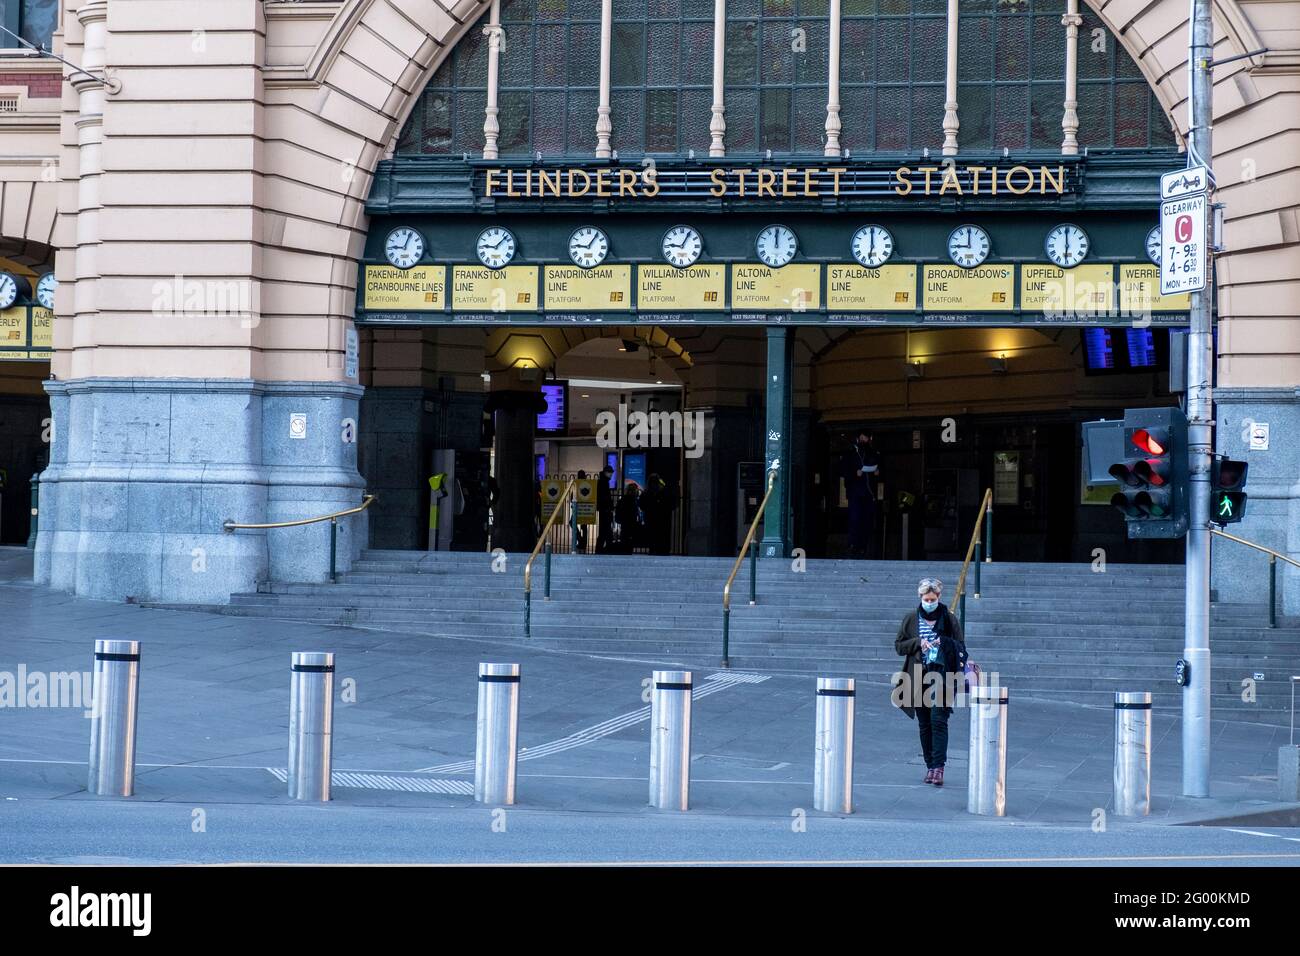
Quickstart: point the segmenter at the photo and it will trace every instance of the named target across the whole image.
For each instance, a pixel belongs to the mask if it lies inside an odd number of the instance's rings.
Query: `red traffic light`
[[[1146,454],[1162,456],[1167,453],[1169,443],[1166,429],[1149,429],[1139,428],[1134,431],[1131,439],[1134,445]]]

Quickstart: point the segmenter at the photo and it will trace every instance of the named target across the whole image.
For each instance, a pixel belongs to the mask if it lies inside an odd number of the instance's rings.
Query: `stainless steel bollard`
[[[475,800],[496,805],[511,805],[515,804],[516,784],[520,664],[479,663],[475,774]]]
[[[1152,735],[1151,717],[1152,695],[1148,692],[1115,692],[1115,731],[1113,776],[1114,792],[1114,814],[1122,816],[1147,816],[1150,810],[1150,778]]]
[[[996,685],[971,687],[969,699],[971,709],[970,728],[968,794],[968,813],[980,815],[1004,816],[1006,811],[1006,764],[1008,688]]]
[[[842,813],[852,813],[855,680],[848,678],[817,678],[814,807],[818,811]]]
[[[331,799],[332,733],[333,714],[334,654],[326,652],[293,652],[291,659],[291,674],[289,752],[287,782],[290,799],[325,802]]]
[[[689,806],[691,713],[692,695],[692,673],[685,671],[654,671],[652,677],[650,768],[649,781],[650,804],[656,808],[686,811]]]
[[[95,644],[92,688],[88,791],[99,796],[132,796],[134,789],[140,648],[139,642],[126,640],[96,640]]]

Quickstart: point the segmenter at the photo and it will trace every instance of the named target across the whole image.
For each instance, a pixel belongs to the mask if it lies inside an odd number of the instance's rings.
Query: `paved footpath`
[[[1300,829],[1248,825],[1188,827],[1177,824],[1275,809],[1276,752],[1288,729],[1244,723],[1215,722],[1212,800],[1182,799],[1178,715],[1158,712],[1154,716],[1153,814],[1143,822],[1103,816],[1111,802],[1112,711],[1010,698],[1007,818],[998,821],[966,814],[967,713],[954,713],[947,787],[925,787],[915,724],[892,708],[884,685],[859,685],[853,816],[825,815],[812,810],[814,695],[810,678],[697,670],[690,813],[663,813],[647,808],[648,708],[641,695],[651,669],[673,664],[539,651],[514,642],[461,640],[151,609],[78,599],[29,584],[30,553],[0,548],[0,673],[88,671],[95,638],[124,638],[142,641],[136,797],[94,799],[85,791],[89,722],[79,708],[0,706],[0,861],[419,861],[423,862],[910,861],[1300,863]],[[295,804],[284,795],[290,654],[301,649],[337,654],[336,688],[353,687],[356,701],[336,705],[334,746],[335,798],[328,806]],[[478,806],[471,797],[478,662],[515,661],[522,665],[519,804],[507,810]]]

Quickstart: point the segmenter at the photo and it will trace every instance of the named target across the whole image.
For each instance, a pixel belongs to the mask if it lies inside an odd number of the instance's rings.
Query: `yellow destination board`
[[[788,311],[797,312],[821,308],[821,266],[817,264],[793,264],[778,268],[752,264],[734,264],[732,268],[732,309],[736,311]]]
[[[495,312],[533,312],[539,310],[538,281],[538,266],[508,266],[499,270],[480,266],[457,266],[452,268],[452,307],[458,311]]]
[[[445,309],[447,298],[446,277],[448,268],[443,265],[419,265],[405,270],[385,265],[367,265],[365,272],[364,304],[368,310],[441,311]]]
[[[1158,267],[1153,264],[1121,264],[1120,269],[1120,307],[1122,312],[1128,315],[1139,315],[1149,312],[1172,311],[1186,311],[1190,309],[1190,293],[1165,296],[1160,295],[1160,281]]]
[[[627,264],[613,264],[587,269],[574,265],[546,265],[545,270],[545,309],[552,311],[625,311],[631,308],[631,266]]]
[[[0,349],[26,348],[28,344],[28,331],[27,327],[28,309],[22,305],[0,311]],[[19,357],[28,357],[25,354]]]
[[[52,349],[52,331],[53,315],[52,311],[39,306],[33,306],[32,313],[31,340],[30,344],[32,349]]]
[[[909,264],[869,268],[856,265],[829,265],[827,279],[827,302],[829,311],[914,311],[917,305],[916,298],[917,266]]]
[[[695,265],[683,268],[659,264],[643,264],[637,266],[637,306],[640,311],[707,311],[725,309],[726,267],[722,264]]]
[[[1088,264],[1066,269],[1050,264],[1025,263],[1020,266],[1020,306],[1023,311],[1038,311],[1055,314],[1107,313],[1112,312],[1115,300],[1113,266],[1109,264]]]
[[[923,277],[923,301],[925,309],[944,312],[956,310],[969,311],[1010,311],[1014,309],[1015,273],[1012,265],[985,265],[969,269],[953,265],[925,265]]]

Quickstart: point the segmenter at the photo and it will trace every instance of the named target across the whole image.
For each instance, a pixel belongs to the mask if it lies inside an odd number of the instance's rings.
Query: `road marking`
[[[1287,860],[1300,859],[1300,854],[1233,854],[1229,855],[1185,855],[1045,857],[933,858],[831,859],[779,859],[757,860],[729,859],[705,860],[574,861],[490,862],[432,864],[454,868],[469,867],[670,867],[693,866],[705,867],[724,866],[766,867],[777,866],[815,867],[988,864],[1121,863],[1164,862],[1218,862],[1256,860]]]
[[[423,777],[400,776],[384,774],[361,773],[349,771],[332,771],[331,776],[331,786],[341,788],[432,793],[463,795],[472,795],[475,790],[469,781],[431,779]],[[263,768],[281,782],[287,782],[287,768]]]
[[[1230,832],[1260,837],[1280,839],[1291,842],[1300,842],[1300,838],[1294,837],[1287,837],[1280,834],[1271,833],[1233,828],[1224,828]]]
[[[535,759],[582,746],[650,719],[651,707],[647,705],[637,710],[622,714],[564,737],[530,748],[521,748],[518,755],[520,761]],[[692,701],[697,700],[740,684],[758,684],[770,679],[768,675],[737,673],[715,673],[706,677],[704,684],[695,686],[692,690]],[[475,769],[475,760],[463,760],[415,770],[419,773],[469,773]]]

